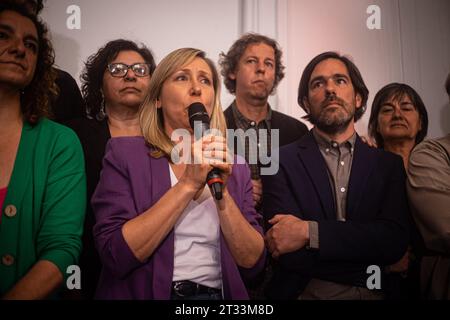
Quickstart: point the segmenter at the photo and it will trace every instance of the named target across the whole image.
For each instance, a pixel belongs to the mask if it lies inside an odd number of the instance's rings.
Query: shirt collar
[[[236,100],[234,100],[231,106],[234,119],[238,128],[246,129],[257,126],[259,124],[252,120],[251,120],[246,117],[239,111],[237,107]],[[268,103],[268,111],[265,119],[261,121],[265,123],[266,127],[270,129],[270,125],[272,116],[272,110],[270,105]]]
[[[340,144],[319,133],[315,127],[312,130],[313,135],[318,144],[320,148],[329,149],[327,148],[333,149],[337,149],[344,146],[346,147],[353,153],[356,141],[356,132],[354,132],[352,136],[348,139]]]

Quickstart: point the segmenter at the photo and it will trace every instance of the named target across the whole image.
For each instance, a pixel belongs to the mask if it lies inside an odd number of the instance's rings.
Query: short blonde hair
[[[226,127],[225,119],[220,101],[220,81],[218,73],[214,63],[207,57],[205,52],[198,49],[190,48],[182,48],[169,53],[157,66],[150,80],[149,91],[140,109],[140,123],[144,140],[155,149],[151,153],[152,157],[159,158],[164,156],[170,159],[170,154],[175,144],[166,133],[164,129],[164,120],[162,110],[157,108],[157,101],[161,94],[164,83],[173,73],[190,63],[196,58],[201,58],[207,63],[211,70],[213,78],[213,86],[215,94],[213,108],[211,116],[211,127],[219,130],[225,137]]]

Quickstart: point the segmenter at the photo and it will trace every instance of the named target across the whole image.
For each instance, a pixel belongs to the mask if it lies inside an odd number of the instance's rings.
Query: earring
[[[85,110],[86,114],[86,117],[91,120],[95,118],[91,115],[91,108],[90,108],[86,106]]]
[[[102,93],[102,98],[101,107],[99,111],[96,116],[96,118],[98,121],[102,121],[104,120],[106,116],[105,107],[105,102],[103,94]]]

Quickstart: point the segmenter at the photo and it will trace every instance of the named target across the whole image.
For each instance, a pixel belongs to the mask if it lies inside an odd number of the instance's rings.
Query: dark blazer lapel
[[[298,155],[305,167],[306,171],[309,176],[322,204],[322,208],[325,213],[327,219],[336,219],[336,213],[334,199],[331,188],[327,171],[327,166],[311,131],[302,138],[299,142],[299,148]]]
[[[369,192],[371,191],[366,189],[368,178],[375,166],[377,158],[370,155],[372,150],[357,136],[355,146],[352,163],[352,166],[349,181],[348,189],[346,217],[350,218],[356,209],[357,209],[362,197],[365,192]]]
[[[107,143],[108,141],[111,137],[109,129],[106,118],[105,120],[102,121],[92,120],[85,122],[91,127],[92,131],[90,130],[87,132],[90,133],[93,131],[97,133],[97,139],[93,139],[95,143],[98,143],[98,146],[103,148],[104,149]]]
[[[92,132],[96,132],[97,138],[89,141],[92,143],[92,148],[96,150],[97,161],[100,161],[100,165],[102,163],[105,152],[106,146],[108,142],[111,137],[108,124],[106,119],[100,122],[95,120],[91,120],[93,121],[88,121],[89,125],[91,125],[92,130],[89,130],[89,134],[92,134]]]
[[[227,129],[237,129],[236,123],[235,122],[233,116],[232,105],[236,102],[233,102],[224,112],[225,119],[227,124]]]

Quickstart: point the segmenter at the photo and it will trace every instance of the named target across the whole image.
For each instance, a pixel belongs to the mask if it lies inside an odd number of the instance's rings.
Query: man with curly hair
[[[270,140],[271,135],[268,133],[268,139],[260,140],[259,130],[279,130],[279,147],[299,139],[308,131],[306,126],[301,122],[291,117],[272,109],[268,102],[269,96],[274,93],[278,84],[284,77],[284,67],[281,60],[282,52],[276,41],[264,35],[250,33],[244,35],[234,43],[226,54],[222,52],[220,61],[221,73],[224,78],[224,83],[229,92],[235,95],[236,99],[224,112],[229,129],[255,130],[256,135],[253,137],[258,141],[252,141],[252,135],[248,135],[250,140],[244,147],[246,160],[249,164],[252,173],[253,193],[256,206],[260,204],[262,196],[262,186],[260,178],[260,171],[261,165],[259,148],[265,148],[270,152],[272,146],[277,144]],[[257,159],[257,163],[249,160]],[[244,143],[243,140],[237,143]]]
[[[272,109],[268,102],[269,96],[274,93],[278,84],[284,77],[284,67],[281,60],[282,52],[275,40],[260,34],[249,33],[244,35],[235,42],[226,54],[222,52],[220,61],[221,73],[224,78],[224,83],[229,92],[235,95],[235,100],[224,112],[228,129],[243,130],[245,135],[240,135],[235,146],[235,153],[242,153],[250,167],[253,187],[253,195],[256,209],[261,210],[263,188],[261,180],[261,169],[262,165],[260,159],[261,154],[272,155],[272,150],[277,153],[276,147],[286,145],[299,139],[309,130],[303,123],[291,117]],[[271,268],[269,263],[265,273],[253,283],[247,283],[251,299],[265,299],[263,291],[266,281],[270,278]],[[272,141],[272,133],[278,129],[278,141]],[[261,134],[264,130],[268,133],[265,138]]]

